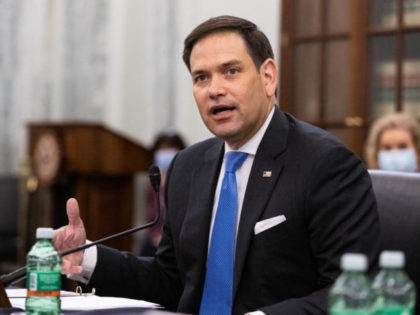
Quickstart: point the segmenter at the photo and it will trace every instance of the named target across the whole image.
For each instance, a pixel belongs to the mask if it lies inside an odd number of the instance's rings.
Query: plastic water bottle
[[[374,299],[370,279],[366,274],[367,266],[367,257],[363,254],[357,254],[349,253],[343,255],[341,259],[341,266],[342,272],[337,279],[329,291],[328,301],[329,305],[329,315],[367,315],[371,314]]]
[[[405,264],[405,257],[403,252],[397,251],[383,251],[380,256],[380,264],[381,270],[374,279],[372,286],[375,294],[375,315],[410,315],[414,314],[415,303],[416,299],[416,290],[415,286],[404,270]]]
[[[26,314],[34,314],[51,315],[60,313],[60,299],[61,277],[61,258],[52,243],[53,228],[38,228],[36,232],[36,237],[37,241],[27,255],[27,277],[26,284],[27,288],[26,309]]]

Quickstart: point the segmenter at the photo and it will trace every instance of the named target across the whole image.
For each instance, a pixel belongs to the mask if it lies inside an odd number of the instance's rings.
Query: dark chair
[[[17,257],[17,240],[18,236],[17,219],[19,208],[19,180],[17,176],[12,176],[2,175],[0,178],[0,269],[7,268],[7,264],[12,264],[16,263]]]
[[[406,173],[375,170],[369,170],[373,186],[377,201],[381,227],[381,250],[399,250],[405,252],[406,262],[406,271],[415,284],[417,289],[417,301],[416,314],[420,315],[420,307],[419,303],[420,299],[420,173]]]

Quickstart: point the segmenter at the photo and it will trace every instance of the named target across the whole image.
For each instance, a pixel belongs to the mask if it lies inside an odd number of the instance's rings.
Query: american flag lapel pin
[[[270,171],[263,171],[263,177],[266,178],[271,177],[272,176],[272,172]]]

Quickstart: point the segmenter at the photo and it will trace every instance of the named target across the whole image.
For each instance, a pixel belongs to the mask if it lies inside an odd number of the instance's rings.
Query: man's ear
[[[277,88],[277,77],[278,71],[276,62],[271,58],[267,58],[261,66],[260,69],[260,73],[262,77],[265,86],[266,94],[268,97],[274,96]]]

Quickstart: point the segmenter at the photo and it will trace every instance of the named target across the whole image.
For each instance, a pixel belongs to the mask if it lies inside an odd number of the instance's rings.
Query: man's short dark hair
[[[201,39],[213,33],[228,31],[237,32],[243,39],[250,55],[257,69],[259,69],[262,63],[269,58],[274,58],[272,47],[268,39],[262,31],[260,31],[256,24],[242,18],[225,15],[211,18],[197,26],[185,39],[184,44],[183,59],[189,71],[191,71],[190,64],[190,60],[191,52],[195,44]]]

